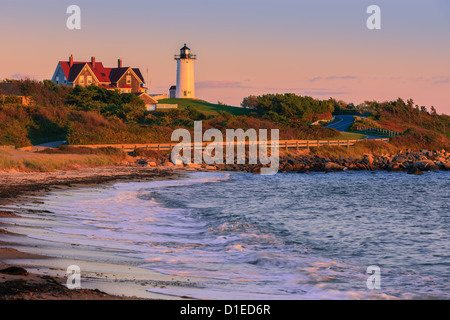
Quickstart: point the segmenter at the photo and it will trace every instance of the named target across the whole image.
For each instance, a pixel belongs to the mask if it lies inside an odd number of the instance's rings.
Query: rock
[[[418,168],[419,170],[424,171],[435,170],[437,167],[433,161],[429,160],[422,160],[424,161],[419,161],[414,164],[413,166],[414,168]]]
[[[299,163],[300,164],[297,164],[293,165],[293,171],[299,171],[304,170],[305,166],[304,165]]]
[[[351,170],[358,170],[358,166],[356,164],[352,163],[351,162],[348,166],[348,169]]]
[[[208,165],[204,168],[207,170],[216,170],[218,169],[214,166],[210,166]]]
[[[251,173],[256,174],[261,174],[261,167],[259,166],[254,167],[251,171]]]
[[[389,165],[388,165],[387,169],[389,170],[387,171],[403,171],[404,167],[401,164],[397,163],[393,163]]]
[[[435,161],[434,163],[439,169],[444,170],[445,170],[445,164],[443,162],[439,161]]]
[[[373,156],[372,154],[364,153],[363,156],[364,154],[364,159],[362,160],[364,160],[369,164],[373,164],[374,160]]]
[[[15,266],[13,266],[0,270],[0,273],[4,274],[15,275],[28,275],[28,272],[23,268]]]
[[[156,167],[157,166],[156,162],[148,162],[148,166],[152,167]]]
[[[293,170],[293,166],[289,164],[286,164],[283,169],[288,172],[292,172]]]
[[[446,161],[445,163],[444,161],[444,166],[445,170],[450,170],[450,161]]]
[[[324,167],[325,170],[338,171],[343,171],[344,169],[344,167],[336,163],[332,162],[327,162]]]
[[[172,167],[175,165],[171,162],[166,162],[162,165],[165,167]]]
[[[186,167],[191,168],[201,169],[202,167],[202,165],[201,164],[189,163],[191,164],[187,164]]]
[[[413,166],[414,165],[413,162],[409,161],[406,161],[402,163],[402,166],[408,169],[409,168]]]
[[[415,167],[411,167],[407,172],[407,174],[420,175],[424,175],[424,174],[419,168]]]

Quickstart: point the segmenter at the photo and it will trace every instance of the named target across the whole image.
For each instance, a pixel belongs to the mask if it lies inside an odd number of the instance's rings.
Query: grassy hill
[[[353,133],[340,133],[333,129],[310,124],[315,121],[331,114],[333,103],[329,100],[321,100],[289,94],[281,95],[265,95],[257,97],[247,98],[250,109],[211,103],[195,99],[163,99],[159,103],[178,104],[179,109],[147,111],[143,102],[135,95],[122,95],[115,91],[109,91],[96,86],[71,88],[57,85],[49,81],[40,82],[28,80],[15,82],[24,95],[30,97],[35,104],[28,106],[24,106],[5,101],[0,101],[0,145],[12,145],[20,147],[51,141],[66,140],[71,144],[159,143],[169,143],[173,132],[177,128],[186,128],[192,132],[194,128],[194,121],[203,121],[203,130],[214,128],[224,133],[227,129],[280,129],[280,140],[296,140],[357,139],[363,136]],[[450,148],[449,132],[450,116],[438,115],[433,108],[429,113],[425,107],[414,107],[412,101],[405,103],[400,99],[396,101],[367,103],[372,115],[371,119],[376,126],[405,129],[404,134],[392,139],[392,143],[404,148],[437,150]]]
[[[249,115],[252,111],[252,110],[239,107],[209,103],[209,102],[197,99],[182,99],[176,98],[178,99],[165,99],[159,100],[159,103],[164,104],[178,104],[178,108],[185,108],[189,106],[193,107],[202,112],[206,114],[217,114],[218,111],[225,111],[237,116],[242,115]]]

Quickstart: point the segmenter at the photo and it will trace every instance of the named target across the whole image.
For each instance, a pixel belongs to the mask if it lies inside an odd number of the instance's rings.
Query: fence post
[[[310,142],[311,141],[307,140],[307,149],[310,150]]]
[[[285,150],[288,151],[288,143],[286,140],[285,145]]]
[[[158,153],[160,150],[160,144],[158,144]]]
[[[299,143],[297,139],[296,144],[296,149],[298,152],[299,148]]]

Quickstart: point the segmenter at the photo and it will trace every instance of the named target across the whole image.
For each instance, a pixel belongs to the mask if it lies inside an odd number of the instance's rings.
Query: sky
[[[176,84],[176,63],[174,56],[186,42],[199,59],[195,63],[196,97],[215,103],[220,102],[238,106],[246,96],[270,93],[295,93],[321,99],[335,98],[358,104],[368,100],[381,101],[412,98],[416,104],[436,108],[439,113],[450,114],[450,1],[446,0],[236,0],[131,0],[127,1],[105,0],[0,0],[0,79],[15,78],[50,79],[59,60],[67,60],[72,53],[76,61],[89,61],[92,55],[106,66],[115,66],[119,57],[125,66],[139,67],[145,78],[151,79],[149,93],[167,93],[170,86]],[[78,5],[81,10],[81,30],[69,30],[65,23],[70,16],[66,11],[70,5]],[[368,30],[366,22],[370,16],[366,9],[371,5],[378,5],[381,10],[381,30]]]

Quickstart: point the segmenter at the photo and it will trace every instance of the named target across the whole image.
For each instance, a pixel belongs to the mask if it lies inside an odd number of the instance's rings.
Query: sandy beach
[[[33,229],[29,215],[21,206],[50,191],[74,187],[89,187],[121,181],[142,181],[176,179],[183,173],[183,169],[176,168],[104,167],[46,173],[33,173],[11,172],[0,174],[0,299],[6,300],[17,299],[52,300],[56,299],[65,300],[155,299],[164,299],[173,298],[148,292],[148,288],[167,285],[193,285],[188,278],[168,276],[140,268],[136,261],[119,261],[113,258],[115,252],[95,252],[88,248],[76,248],[72,246],[50,246],[28,236],[34,232],[41,232],[37,229]],[[75,259],[82,271],[82,289],[71,290],[67,288],[66,267],[73,264]],[[89,257],[84,261],[80,261],[80,257]]]

